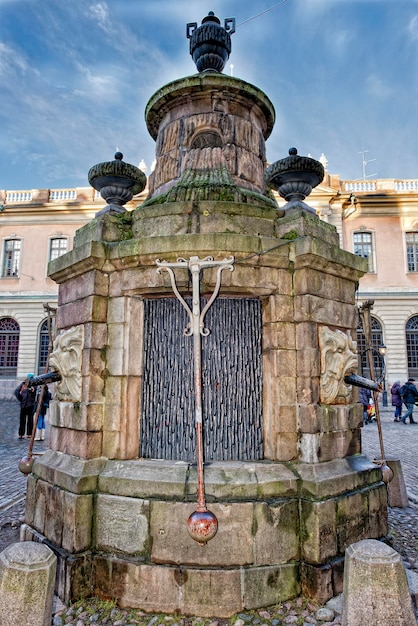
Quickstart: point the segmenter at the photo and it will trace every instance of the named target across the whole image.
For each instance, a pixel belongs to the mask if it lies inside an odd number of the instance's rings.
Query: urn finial
[[[324,167],[320,162],[310,157],[305,157],[297,154],[297,149],[293,147],[289,149],[289,156],[277,161],[270,165],[266,171],[265,176],[266,182],[275,188],[278,192],[288,203],[283,209],[287,210],[301,206],[305,209],[315,214],[314,210],[303,202],[303,201],[311,192],[314,187],[321,183],[324,177]]]
[[[187,24],[186,36],[190,39],[190,53],[194,61],[199,72],[209,71],[222,72],[231,52],[231,36],[235,31],[235,18],[226,18],[222,27],[219,18],[215,16],[214,12],[210,11],[203,19],[200,27],[198,27],[196,22]]]
[[[101,196],[106,200],[107,206],[97,213],[96,216],[108,213],[121,213],[125,211],[123,205],[130,201],[134,195],[138,194],[145,188],[147,179],[144,173],[136,167],[123,161],[123,154],[119,151],[115,153],[113,161],[99,163],[95,165],[89,170],[88,179],[91,186],[95,189],[100,192]]]

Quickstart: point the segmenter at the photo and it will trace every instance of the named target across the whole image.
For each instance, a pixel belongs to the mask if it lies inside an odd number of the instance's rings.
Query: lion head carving
[[[49,362],[50,368],[57,371],[61,374],[61,379],[57,386],[57,397],[59,400],[76,402],[81,400],[81,363],[82,351],[84,340],[84,326],[80,325],[61,332],[54,341],[53,345],[53,349],[50,355]]]
[[[351,398],[352,387],[348,385],[344,382],[344,377],[349,374],[356,372],[358,368],[357,347],[356,342],[352,339],[350,335],[338,330],[334,331],[329,328],[324,326],[319,328],[319,341],[321,361],[321,373],[320,384],[321,402],[325,404],[347,404]]]

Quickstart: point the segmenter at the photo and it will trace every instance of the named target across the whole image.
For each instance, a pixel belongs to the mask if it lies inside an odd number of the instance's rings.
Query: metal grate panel
[[[256,299],[217,298],[205,317],[205,326],[211,331],[207,337],[202,337],[202,371],[204,446],[205,460],[259,460],[263,458],[262,434],[262,330],[261,303]],[[181,304],[173,298],[144,301],[144,365],[140,457],[195,461],[194,391],[193,372],[193,338],[182,335],[187,323],[187,316]]]

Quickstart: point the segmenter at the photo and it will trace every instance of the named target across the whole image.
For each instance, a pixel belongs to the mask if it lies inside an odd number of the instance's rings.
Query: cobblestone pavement
[[[121,610],[111,604],[102,602],[96,599],[81,601],[70,607],[63,606],[56,598],[51,626],[71,625],[84,626],[91,624],[120,626],[138,624],[153,626],[164,623],[168,626],[250,626],[279,626],[287,624],[337,626],[341,624],[341,599],[335,599],[322,608],[303,598],[297,598],[265,610],[252,611],[237,615],[229,620],[194,618],[176,616],[144,614],[140,611]],[[418,426],[393,422],[392,408],[381,408],[382,431],[386,458],[400,459],[410,504],[406,509],[389,509],[389,530],[393,547],[402,555],[407,569],[418,572],[418,464],[417,460],[418,444]],[[18,469],[18,462],[28,450],[29,439],[17,439],[19,406],[17,402],[0,401],[0,469],[2,480],[0,491],[0,552],[9,544],[19,540],[19,527],[23,521],[26,478]],[[362,451],[371,459],[381,459],[381,454],[377,425],[372,423],[362,429]],[[41,453],[47,449],[47,442],[35,442],[34,453]],[[418,406],[416,417],[418,422]]]

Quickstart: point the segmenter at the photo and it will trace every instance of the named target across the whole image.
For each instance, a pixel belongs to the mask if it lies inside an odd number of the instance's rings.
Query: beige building
[[[358,303],[373,299],[372,317],[373,343],[375,348],[384,343],[387,349],[385,383],[387,390],[396,379],[403,381],[409,376],[418,376],[418,180],[387,180],[345,181],[327,172],[323,183],[314,190],[307,200],[323,220],[335,226],[339,234],[342,248],[369,259],[369,271],[359,282]],[[30,372],[37,374],[45,371],[48,348],[47,316],[45,304],[53,308],[57,305],[57,286],[47,275],[48,262],[72,249],[75,232],[102,208],[106,202],[91,188],[0,191],[0,239],[1,243],[0,306],[0,398],[10,397],[17,383]],[[147,195],[147,189],[127,205],[128,210],[140,204]],[[364,342],[359,336],[359,351],[365,364]],[[278,202],[282,207],[286,202],[278,197]],[[378,359],[377,366],[383,365]]]

